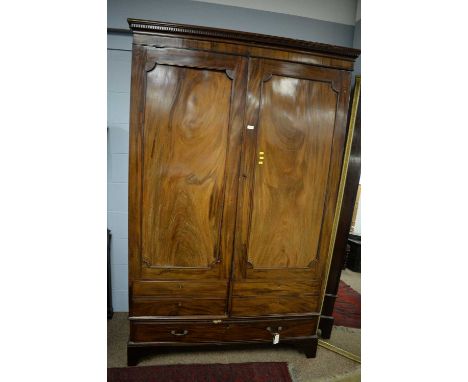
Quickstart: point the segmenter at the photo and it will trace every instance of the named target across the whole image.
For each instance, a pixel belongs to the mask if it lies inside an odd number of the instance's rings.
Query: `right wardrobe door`
[[[244,135],[238,213],[236,227],[236,241],[231,310],[231,316],[275,316],[285,314],[317,314],[320,310],[326,276],[326,269],[339,183],[346,131],[346,111],[349,98],[349,73],[309,65],[271,60],[251,59],[249,63],[249,76],[247,93],[246,122],[247,128]]]

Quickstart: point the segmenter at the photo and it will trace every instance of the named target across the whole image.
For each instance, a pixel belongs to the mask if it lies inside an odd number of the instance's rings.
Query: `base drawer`
[[[255,341],[272,341],[275,333],[279,333],[279,340],[288,338],[305,337],[310,337],[316,334],[318,317],[313,317],[309,319],[293,320],[269,320],[237,322],[229,322],[223,321],[219,323],[207,322],[202,322],[198,323],[190,322],[161,323],[132,321],[131,325],[130,340],[134,342],[204,342]]]

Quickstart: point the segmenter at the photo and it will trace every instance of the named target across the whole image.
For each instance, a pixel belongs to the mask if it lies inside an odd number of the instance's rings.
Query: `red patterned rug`
[[[153,366],[118,368],[107,368],[107,382],[292,382],[286,363],[282,362],[263,362],[261,363],[212,364],[176,365]]]
[[[334,325],[356,328],[361,328],[361,295],[342,281],[340,281],[337,297],[335,302],[333,314],[334,320]]]

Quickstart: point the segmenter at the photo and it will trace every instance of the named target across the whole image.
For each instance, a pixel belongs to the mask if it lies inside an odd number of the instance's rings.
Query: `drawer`
[[[131,322],[131,327],[130,340],[136,342],[199,342],[262,341],[267,342],[272,341],[274,333],[280,333],[280,339],[288,339],[302,337],[309,337],[315,335],[318,321],[318,317],[314,317],[309,319],[295,320],[282,320],[239,322],[222,322],[217,324],[210,322],[199,323],[187,322],[162,323],[146,322]]]
[[[281,314],[302,313],[310,313],[317,312],[319,308],[319,300],[318,296],[301,296],[299,297],[259,298],[233,298],[232,300],[231,315],[244,317],[255,316],[264,316]]]
[[[233,289],[233,297],[269,297],[292,296],[317,295],[319,294],[320,283],[316,281],[293,282],[290,280],[280,281],[244,282],[234,282]]]
[[[130,340],[137,342],[214,342],[219,341],[225,337],[226,327],[225,325],[209,323],[200,324],[186,323],[176,323],[160,324],[141,322],[131,322],[130,335]]]
[[[134,281],[132,293],[134,297],[199,297],[204,297],[216,299],[225,299],[227,296],[227,281],[205,282],[175,281]]]
[[[250,340],[272,341],[274,333],[279,333],[281,338],[309,337],[315,334],[316,329],[316,325],[318,318],[314,317],[315,318],[304,320],[279,320],[252,322],[247,322],[231,323],[227,324],[227,329],[225,335],[224,340],[229,341],[252,341]]]
[[[215,315],[217,316],[225,314],[226,303],[226,299],[196,299],[192,298],[166,299],[155,299],[134,298],[132,304],[131,315],[136,316],[187,316],[210,315]]]

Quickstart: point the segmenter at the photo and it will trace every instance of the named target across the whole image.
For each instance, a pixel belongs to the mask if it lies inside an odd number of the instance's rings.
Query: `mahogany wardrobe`
[[[351,74],[359,50],[285,38],[218,29],[143,20],[128,19],[133,35],[129,168],[129,305],[130,337],[127,348],[129,365],[136,365],[141,354],[151,349],[162,351],[170,347],[262,344],[267,347],[285,343],[295,345],[309,357],[314,357],[317,345],[317,331],[337,222],[340,180],[345,150]]]

